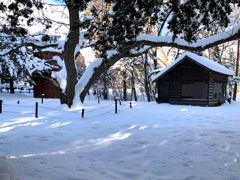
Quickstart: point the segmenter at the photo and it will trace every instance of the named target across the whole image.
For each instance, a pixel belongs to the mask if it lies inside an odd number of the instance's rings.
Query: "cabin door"
[[[167,81],[160,81],[159,85],[159,89],[158,87],[159,91],[158,93],[159,95],[159,103],[169,103],[169,82]]]

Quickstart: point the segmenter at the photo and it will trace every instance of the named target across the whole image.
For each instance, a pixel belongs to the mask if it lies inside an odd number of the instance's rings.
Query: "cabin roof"
[[[181,56],[168,66],[162,70],[157,74],[153,77],[153,81],[155,81],[157,80],[167,73],[187,58],[200,65],[210,70],[223,74],[231,76],[234,74],[234,71],[227,68],[214,61],[195,54],[190,52],[185,52],[187,53],[182,54],[182,56]]]

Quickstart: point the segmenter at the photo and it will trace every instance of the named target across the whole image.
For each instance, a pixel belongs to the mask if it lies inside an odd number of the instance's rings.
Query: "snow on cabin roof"
[[[234,71],[231,70],[223,66],[218,63],[211,60],[195,54],[190,52],[185,52],[187,53],[182,54],[182,56],[181,56],[168,66],[165,68],[160,72],[153,77],[153,81],[155,81],[164,75],[168,72],[185,59],[185,57],[189,57],[189,59],[205,67],[206,68],[219,73],[231,76],[234,74]]]

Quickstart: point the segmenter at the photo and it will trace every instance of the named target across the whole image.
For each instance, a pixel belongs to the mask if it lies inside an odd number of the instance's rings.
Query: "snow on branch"
[[[116,53],[118,51],[114,50],[109,50],[107,53],[109,58],[111,59],[111,56],[114,56],[118,54],[123,54],[120,56],[125,57],[135,57],[142,54],[148,50],[155,47],[162,47],[166,46],[178,48],[183,50],[192,51],[202,51],[223,43],[235,40],[240,39],[240,24],[238,24],[231,29],[227,31],[199,40],[193,43],[190,43],[186,41],[181,38],[177,38],[173,41],[173,37],[172,35],[162,36],[156,36],[144,34],[145,35],[139,35],[136,39],[136,41],[128,41],[123,44],[124,49],[120,52]],[[90,46],[94,47],[97,43],[97,41],[94,41],[90,43],[88,42],[81,46],[81,48],[91,47]]]
[[[59,44],[57,43],[45,43],[34,40],[31,41],[20,44],[19,43],[16,47],[12,48],[7,48],[3,50],[0,52],[0,56],[5,56],[10,53],[24,46],[31,46],[35,48],[43,48],[54,47],[58,47]]]
[[[234,77],[229,79],[229,84],[232,85],[237,84],[235,83],[240,83],[240,77],[236,76]]]
[[[185,50],[192,51],[202,51],[206,49],[210,48],[223,43],[239,39],[240,37],[240,24],[238,24],[231,29],[227,31],[218,34],[202,39],[201,39],[194,43],[190,43],[180,38],[176,38],[173,42],[172,40],[172,36],[161,36],[143,35],[139,35],[137,38],[135,45],[138,46],[143,45],[145,46],[138,51],[131,50],[131,54],[141,54],[145,51],[149,49],[154,47],[158,47],[169,46]]]

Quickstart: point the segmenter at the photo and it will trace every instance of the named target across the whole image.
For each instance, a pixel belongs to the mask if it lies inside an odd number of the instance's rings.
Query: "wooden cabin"
[[[153,82],[156,82],[157,88],[158,89],[157,96],[157,103],[166,103],[184,105],[211,106],[217,106],[221,104],[226,100],[228,95],[227,92],[228,77],[233,75],[233,71],[223,66],[218,63],[213,61],[189,52],[185,53],[171,64],[153,77]]]

